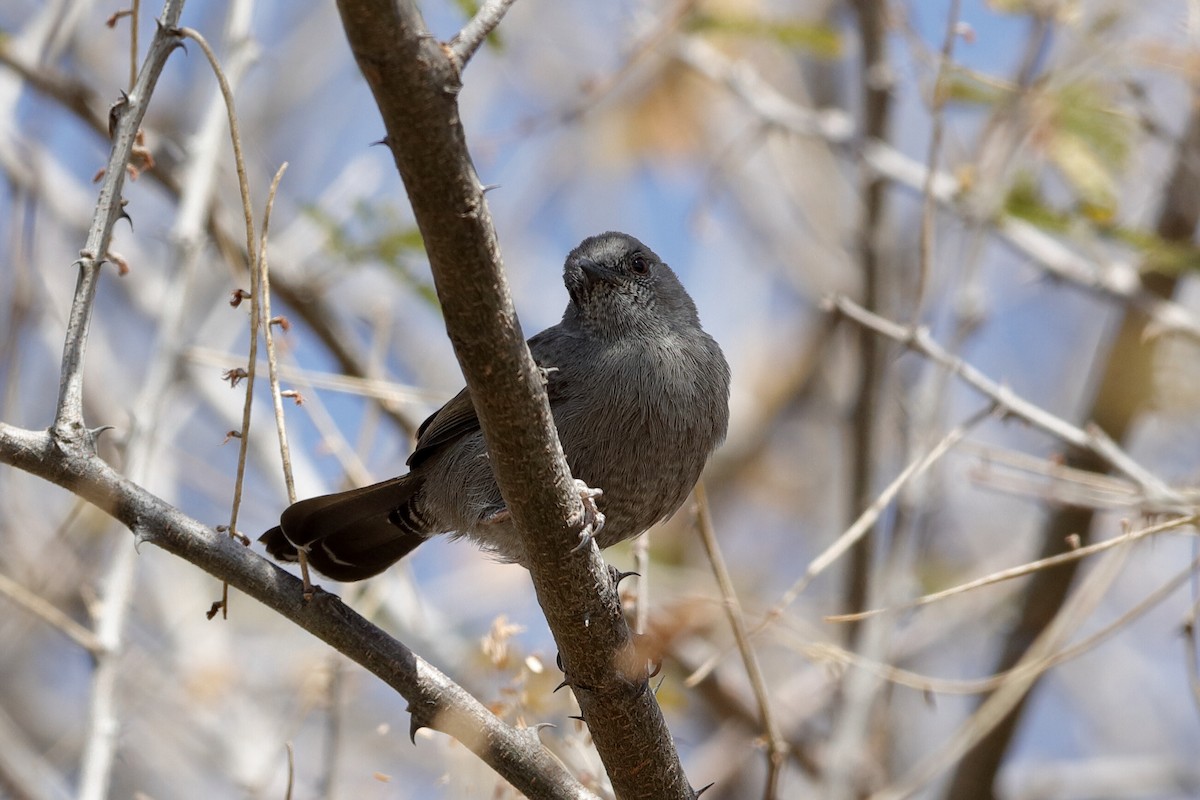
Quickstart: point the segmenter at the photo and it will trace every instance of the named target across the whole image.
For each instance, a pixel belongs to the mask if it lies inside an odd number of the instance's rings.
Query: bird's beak
[[[582,257],[578,259],[577,263],[589,283],[607,283],[611,284],[615,282],[615,276],[613,271],[590,258]]]

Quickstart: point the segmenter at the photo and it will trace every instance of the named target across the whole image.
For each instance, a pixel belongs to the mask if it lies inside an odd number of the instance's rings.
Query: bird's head
[[[655,253],[634,237],[618,232],[608,232],[586,239],[568,255],[564,268],[564,282],[571,298],[564,319],[605,338],[678,330],[699,325],[695,305],[675,274]]]

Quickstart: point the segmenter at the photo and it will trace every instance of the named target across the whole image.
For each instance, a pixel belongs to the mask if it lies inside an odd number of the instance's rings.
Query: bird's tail
[[[340,581],[357,581],[378,574],[420,545],[426,537],[439,531],[426,530],[414,502],[422,481],[407,475],[345,492],[304,499],[290,506],[281,515],[280,526],[270,529],[259,538],[269,554],[281,561],[297,561],[297,549],[305,549],[309,565],[325,576]]]

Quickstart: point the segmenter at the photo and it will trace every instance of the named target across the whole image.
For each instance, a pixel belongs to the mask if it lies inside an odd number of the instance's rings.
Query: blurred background
[[[655,639],[664,663],[655,685],[691,780],[716,799],[763,797],[771,746],[784,754],[779,797],[1200,798],[1200,678],[1197,674],[1195,529],[1178,526],[1073,562],[913,608],[911,599],[1190,513],[1200,460],[1194,230],[1200,210],[1200,6],[1180,0],[685,1],[519,0],[466,71],[461,110],[526,335],[557,322],[566,303],[561,260],[585,236],[614,228],[638,236],[678,271],[734,369],[731,432],[704,477],[714,528],[763,678],[756,698],[689,502],[670,522],[605,553],[611,564],[643,573],[622,583],[632,623]],[[210,575],[134,539],[103,513],[39,478],[0,468],[0,797],[283,798],[292,748],[296,798],[504,798],[517,794],[455,741],[423,730],[410,745],[405,701],[357,666],[247,598],[231,594],[227,618],[204,616],[223,589]],[[417,424],[462,386],[414,223],[373,103],[346,44],[333,3],[290,0],[190,0],[182,20],[213,43],[233,84],[257,224],[275,171],[288,162],[271,215],[269,257],[283,384],[304,401],[285,401],[298,494],[309,496],[400,474]],[[85,410],[89,425],[110,425],[101,454],[148,489],[213,527],[230,523],[245,386],[223,376],[247,363],[249,304],[230,305],[233,291],[248,288],[242,215],[224,111],[209,64],[192,43],[170,58],[152,101],[105,276],[87,354]],[[68,306],[108,147],[107,109],[130,84],[131,31],[136,23],[139,64],[162,8],[149,0],[132,16],[93,0],[0,0],[0,420],[32,429],[51,424]],[[554,665],[555,650],[525,572],[443,537],[365,585],[325,584],[516,725],[555,724],[540,737],[591,789],[608,797],[602,768]],[[258,373],[239,530],[255,539],[287,505],[265,371]],[[1051,417],[1047,426],[963,383],[962,362]],[[421,4],[431,31],[447,40],[470,18],[473,0]],[[842,295],[902,326],[890,339],[822,306]],[[954,370],[896,341],[924,325]],[[1119,450],[1102,456],[1073,432],[1094,421]],[[814,563],[874,503],[857,543]],[[883,606],[891,610],[856,624],[826,617]]]

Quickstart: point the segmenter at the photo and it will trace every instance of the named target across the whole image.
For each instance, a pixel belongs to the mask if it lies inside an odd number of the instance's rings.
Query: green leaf
[[[690,17],[686,25],[689,30],[700,33],[720,33],[738,36],[770,39],[790,48],[802,50],[820,58],[837,58],[843,53],[842,39],[836,28],[815,22],[770,19],[742,16],[699,13]]]
[[[1006,214],[1026,221],[1038,227],[1054,232],[1062,233],[1068,229],[1071,221],[1069,215],[1054,208],[1046,203],[1035,180],[1030,175],[1026,174],[1018,177],[1009,191],[1003,207]]]
[[[1012,96],[1012,87],[997,83],[994,79],[983,77],[973,71],[951,66],[943,76],[939,90],[943,100],[953,103],[991,107]]]

